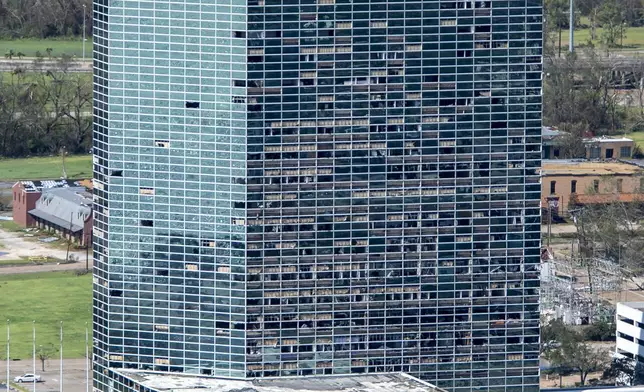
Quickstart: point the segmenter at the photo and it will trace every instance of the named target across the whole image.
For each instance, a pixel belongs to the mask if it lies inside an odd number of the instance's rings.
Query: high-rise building
[[[540,184],[542,0],[94,0],[95,127],[95,179],[94,388],[111,391],[107,367],[189,373],[237,378],[403,371],[451,391],[529,392],[538,390],[538,267],[540,259]]]

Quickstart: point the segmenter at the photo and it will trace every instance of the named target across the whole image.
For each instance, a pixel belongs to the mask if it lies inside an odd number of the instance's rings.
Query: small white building
[[[627,302],[617,304],[616,315],[616,354],[637,360],[641,362],[644,361],[644,302]]]

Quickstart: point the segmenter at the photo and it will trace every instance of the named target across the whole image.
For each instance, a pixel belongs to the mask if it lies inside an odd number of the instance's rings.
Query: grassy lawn
[[[82,58],[82,47],[81,38],[79,37],[72,40],[57,40],[35,39],[9,40],[0,40],[0,53],[3,57],[9,50],[13,49],[15,53],[21,52],[28,57],[36,57],[36,52],[40,51],[43,56],[47,58],[46,48],[53,48],[52,56],[59,56],[63,54],[74,55],[78,58]],[[92,45],[91,37],[88,38],[85,44],[86,55],[86,59],[91,59]]]
[[[614,48],[611,50],[625,50],[644,49],[644,27],[629,27],[626,31],[626,35],[623,41],[623,48]],[[585,46],[590,39],[591,38],[590,29],[575,29],[574,36],[575,46]],[[569,37],[569,30],[562,30],[562,53],[568,49]],[[603,29],[599,27],[596,31],[596,39],[592,41],[594,45],[601,46],[600,39]],[[554,32],[553,36],[555,47],[558,43],[558,34]]]
[[[640,145],[640,147],[644,148],[644,132],[634,132],[623,135],[623,136],[632,139],[635,143]]]
[[[57,272],[11,275],[0,275],[0,320],[11,320],[11,359],[31,359],[32,341],[32,320],[36,323],[36,345],[52,344],[58,348],[60,321],[63,321],[64,352],[63,356],[67,358],[79,358],[85,354],[85,323],[91,323],[91,290],[92,278],[91,274],[78,276],[71,272]],[[0,358],[6,359],[6,338],[3,333],[0,342]]]
[[[0,181],[30,180],[51,179],[59,179],[62,175],[62,160],[60,156],[55,157],[38,157],[15,159],[8,159],[0,160]],[[78,155],[66,157],[65,161],[67,177],[71,179],[82,179],[91,178],[92,174],[92,159],[91,155]]]
[[[23,228],[13,221],[10,221],[0,220],[0,227],[5,230],[14,232],[22,230],[22,229]]]

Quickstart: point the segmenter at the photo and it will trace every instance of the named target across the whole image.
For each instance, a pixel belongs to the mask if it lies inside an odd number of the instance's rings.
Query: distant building
[[[622,162],[605,162],[561,160],[543,160],[542,169],[541,193],[543,205],[549,201],[560,213],[566,212],[572,195],[574,194],[578,204],[590,204],[605,203],[613,201],[621,201],[630,202],[638,198],[642,189],[644,189],[644,169],[636,165]]]
[[[151,373],[131,370],[120,370],[108,369],[109,376],[116,382],[112,390],[127,392],[141,391],[152,392],[170,392],[174,391],[191,392],[313,392],[443,392],[445,391],[433,385],[403,373],[379,373],[359,375],[282,377],[241,380],[195,376],[191,375],[178,375]]]
[[[77,182],[66,180],[60,181],[23,181],[16,183],[13,187],[13,218],[16,223],[25,227],[37,227],[53,231],[66,238],[84,246],[91,241],[93,220],[92,215],[92,195],[83,187],[78,186]]]
[[[75,180],[48,180],[46,181],[19,181],[14,184],[12,188],[13,196],[13,220],[19,225],[25,227],[31,227],[35,226],[36,220],[28,213],[36,207],[36,203],[40,198],[44,190],[55,188],[73,187],[78,185]]]
[[[628,159],[632,157],[633,151],[635,144],[633,140],[628,138],[594,137],[596,138],[584,139],[586,150],[586,159]]]
[[[616,354],[640,361],[644,360],[644,302],[627,302],[617,304],[616,317]]]
[[[542,159],[556,159],[560,158],[560,149],[558,145],[558,139],[565,133],[551,127],[547,127],[543,126],[542,129]]]

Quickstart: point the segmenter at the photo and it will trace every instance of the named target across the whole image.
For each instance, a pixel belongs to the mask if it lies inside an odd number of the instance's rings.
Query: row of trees
[[[562,158],[578,158],[584,156],[583,144],[579,142],[590,131],[595,136],[620,134],[644,129],[644,62],[621,58],[590,46],[560,58],[546,56],[544,60],[543,111],[543,123],[551,126],[555,126],[568,134],[561,141]]]
[[[591,41],[598,40],[608,48],[622,46],[628,27],[634,27],[644,25],[644,20],[641,12],[643,5],[641,0],[576,0],[574,24],[574,28],[589,28]],[[546,32],[555,34],[546,34],[545,44],[551,48],[558,47],[557,52],[561,55],[562,32],[570,28],[569,0],[547,0],[544,2],[545,28]],[[588,23],[582,23],[581,17],[585,17]],[[598,33],[600,26],[602,31]],[[556,38],[558,42],[554,43]]]
[[[63,147],[70,153],[87,152],[91,147],[91,135],[92,121],[91,114],[92,82],[90,74],[68,71],[68,62],[60,61],[58,66],[34,72],[28,72],[18,69],[10,73],[0,73],[0,156],[13,157],[58,153]]]
[[[83,17],[83,4],[87,8],[86,16],[87,34],[91,31],[92,11],[92,0],[0,0],[0,37],[9,38],[22,38],[26,37],[45,38],[82,35]]]
[[[560,377],[559,387],[561,387],[561,377],[576,374],[580,377],[579,385],[584,386],[589,382],[588,378],[591,373],[601,372],[601,384],[638,385],[644,382],[644,368],[628,358],[611,358],[611,353],[602,346],[598,341],[615,341],[615,325],[611,322],[602,320],[592,325],[580,328],[568,326],[559,320],[553,320],[548,323],[543,323],[541,331],[542,352],[543,356],[549,363],[550,367],[544,373],[553,373]]]

